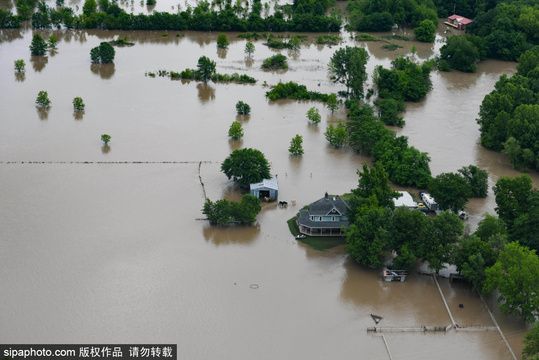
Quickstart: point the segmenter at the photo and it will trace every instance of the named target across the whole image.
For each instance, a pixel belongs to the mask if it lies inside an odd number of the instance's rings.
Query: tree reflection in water
[[[31,56],[31,60],[30,60],[35,71],[40,73],[48,62],[48,57],[46,56]]]
[[[98,75],[103,79],[109,79],[113,77],[115,72],[115,65],[114,63],[106,64],[97,64],[93,63],[92,65],[91,63],[91,69],[92,73]]]
[[[205,82],[203,83],[197,84],[198,94],[198,96],[202,102],[206,102],[209,100],[214,100],[215,98],[215,89],[212,87],[208,85],[209,84]]]
[[[49,107],[36,106],[36,108],[38,115],[41,120],[47,120],[49,115],[50,107],[48,106]]]

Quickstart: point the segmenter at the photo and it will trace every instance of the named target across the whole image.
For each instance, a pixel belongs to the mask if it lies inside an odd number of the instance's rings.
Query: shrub
[[[84,102],[83,104],[83,99],[80,97],[76,97],[73,99],[73,103],[74,109],[79,111],[84,110],[85,106]]]
[[[243,136],[244,135],[242,126],[240,122],[236,121],[234,121],[231,125],[229,129],[228,136],[234,140],[240,140]]]
[[[316,124],[320,123],[321,119],[321,117],[317,108],[313,107],[307,111],[307,118],[315,124]]]
[[[107,134],[102,134],[101,136],[101,140],[106,144],[104,145],[108,145],[108,141],[109,143],[111,139],[111,136]]]
[[[224,49],[228,47],[229,43],[226,35],[222,34],[219,34],[217,40],[217,46],[218,48],[222,48]]]
[[[287,57],[281,54],[277,54],[273,56],[264,60],[262,67],[266,69],[287,69],[288,67],[287,61]]]

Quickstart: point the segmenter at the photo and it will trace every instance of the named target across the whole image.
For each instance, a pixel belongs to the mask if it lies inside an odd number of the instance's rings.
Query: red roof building
[[[449,21],[445,23],[454,27],[460,30],[466,30],[466,25],[467,25],[473,22],[473,20],[464,17],[459,15],[455,14],[447,18]]]

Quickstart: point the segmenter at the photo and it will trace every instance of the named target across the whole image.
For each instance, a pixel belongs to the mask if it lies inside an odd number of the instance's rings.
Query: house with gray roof
[[[326,192],[324,197],[310,204],[308,209],[300,210],[297,223],[300,233],[310,236],[343,236],[342,227],[349,227],[349,220],[346,215],[346,211],[349,207],[348,202],[337,196],[329,196]]]

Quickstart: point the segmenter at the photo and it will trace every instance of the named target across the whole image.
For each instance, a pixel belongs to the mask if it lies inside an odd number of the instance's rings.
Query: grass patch
[[[399,48],[400,48],[404,47],[400,45],[395,43],[390,43],[392,44],[386,44],[381,47],[386,50],[393,51]]]
[[[340,236],[324,237],[317,237],[307,236],[306,238],[296,240],[302,242],[307,245],[316,250],[323,251],[330,249],[334,247],[347,244],[344,238]],[[297,217],[295,216],[288,220],[287,223],[291,233],[295,236],[299,235],[299,230],[296,221]]]
[[[355,37],[355,40],[358,41],[382,41],[382,39],[381,39],[369,34],[364,33]]]
[[[401,40],[405,41],[409,41],[410,39],[410,38],[404,35],[383,35],[382,38],[389,39]]]

